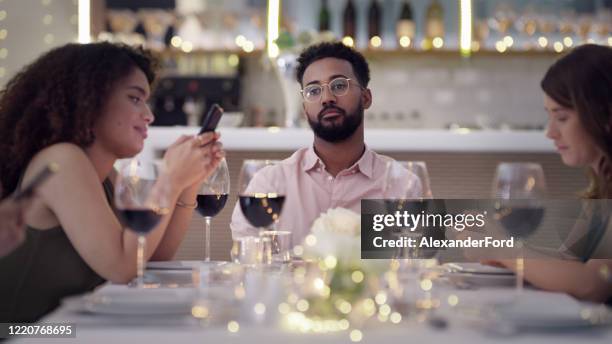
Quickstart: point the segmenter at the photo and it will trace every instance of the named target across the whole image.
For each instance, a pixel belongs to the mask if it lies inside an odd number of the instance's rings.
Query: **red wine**
[[[257,195],[245,195],[239,196],[240,207],[244,215],[251,224],[255,227],[265,227],[269,226],[279,218],[282,207],[285,200],[285,196],[283,196],[272,194],[259,194]]]
[[[524,238],[532,234],[540,224],[543,218],[544,212],[544,208],[540,207],[501,207],[497,212],[498,219],[506,231],[508,233],[519,238]]]
[[[204,217],[213,217],[217,215],[224,207],[228,198],[228,194],[221,194],[217,195],[211,194],[205,195],[197,195],[197,206],[196,210]]]
[[[120,211],[122,220],[129,229],[138,233],[145,234],[151,231],[159,222],[161,218],[161,215],[154,211],[150,209],[124,209]]]

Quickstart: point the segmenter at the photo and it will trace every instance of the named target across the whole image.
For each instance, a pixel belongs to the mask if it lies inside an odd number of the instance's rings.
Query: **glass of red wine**
[[[227,201],[230,188],[230,176],[226,160],[224,158],[213,173],[201,186],[197,196],[197,211],[205,218],[205,262],[210,262],[211,252],[210,248],[211,240],[210,234],[211,230],[211,223],[212,217],[216,216],[224,207]]]
[[[242,213],[250,224],[259,230],[260,239],[265,241],[270,240],[270,233],[274,238],[275,230],[275,225],[279,220],[285,199],[285,188],[284,181],[278,178],[278,175],[273,172],[279,160],[244,160],[239,179],[239,202]],[[262,257],[263,263],[270,263],[275,252],[273,252],[274,243],[264,243],[264,250],[268,250],[271,252],[263,252]]]
[[[498,164],[492,190],[492,195],[496,200],[495,204],[496,218],[508,234],[516,238],[519,249],[523,246],[522,241],[533,233],[541,223],[544,215],[543,199],[546,195],[546,184],[543,170],[540,164],[527,162],[516,162],[512,163],[505,162]],[[520,252],[516,260],[516,285],[517,295],[521,295],[524,282],[524,259]]]
[[[151,162],[143,162],[136,159],[120,161],[115,185],[115,205],[120,214],[120,218],[128,230],[135,232],[138,236],[137,259],[137,270],[136,287],[145,287],[144,275],[145,265],[145,251],[146,235],[157,226],[168,207],[168,194],[166,186],[159,178],[161,171],[161,165]]]

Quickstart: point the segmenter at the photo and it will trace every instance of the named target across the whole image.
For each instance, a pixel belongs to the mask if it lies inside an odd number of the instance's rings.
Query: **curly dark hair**
[[[298,64],[296,72],[297,81],[302,85],[303,77],[305,71],[309,65],[319,60],[326,58],[335,58],[345,60],[350,63],[359,82],[363,87],[367,87],[370,80],[370,72],[368,64],[363,55],[354,49],[345,45],[340,42],[324,42],[306,48],[300,55],[297,60]]]
[[[586,44],[575,49],[554,63],[549,69],[541,82],[541,87],[545,93],[559,104],[567,108],[575,110],[578,114],[580,122],[587,132],[604,154],[598,166],[599,171],[597,174],[590,168],[591,185],[584,196],[588,198],[610,198],[612,194],[612,48],[593,44]]]
[[[155,79],[158,62],[149,52],[141,48],[133,48],[126,45],[103,42],[88,44],[68,44],[49,51],[24,68],[8,82],[0,94],[0,176],[2,196],[6,196],[14,191],[21,175],[34,155],[48,146],[62,142],[72,143],[84,148],[92,144],[95,139],[92,129],[117,82],[126,77],[135,68],[142,70],[151,86]]]

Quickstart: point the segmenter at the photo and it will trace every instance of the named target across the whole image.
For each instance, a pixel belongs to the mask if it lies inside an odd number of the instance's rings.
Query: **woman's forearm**
[[[612,296],[612,281],[606,277],[604,270],[608,271],[612,270],[612,260],[591,260],[586,263],[578,261],[574,261],[551,259],[542,258],[544,259],[525,259],[525,280],[537,287],[545,290],[568,293],[578,299],[597,302],[604,302]],[[503,265],[515,272],[516,266],[515,260],[508,259],[502,261]]]
[[[175,206],[164,234],[150,260],[171,260],[176,253],[189,227],[193,214],[193,209]],[[194,185],[183,191],[177,200],[185,204],[195,204],[199,185]]]

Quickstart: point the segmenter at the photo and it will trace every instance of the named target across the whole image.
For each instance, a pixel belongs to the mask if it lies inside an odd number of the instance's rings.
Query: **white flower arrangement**
[[[384,271],[389,267],[389,260],[361,260],[361,216],[353,211],[343,208],[333,208],[320,215],[314,222],[311,228],[311,234],[306,237],[304,245],[304,257],[307,259],[316,259],[323,260],[330,257],[345,266],[360,266],[366,272],[378,273]]]

